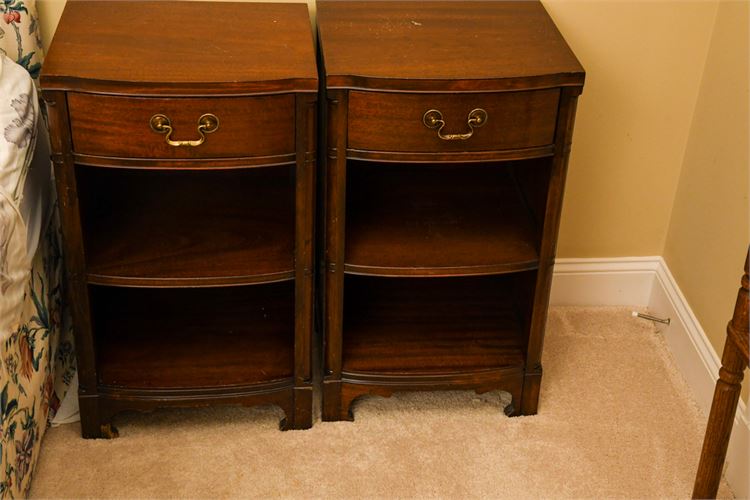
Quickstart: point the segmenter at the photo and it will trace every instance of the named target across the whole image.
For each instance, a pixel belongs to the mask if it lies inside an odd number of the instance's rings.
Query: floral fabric
[[[41,38],[35,0],[0,0],[0,53],[5,55],[27,70],[33,79],[37,79],[41,70],[41,65],[43,57]]]
[[[39,107],[33,82],[25,70],[4,56],[0,55],[0,119],[0,194],[0,341],[7,339],[18,326],[25,292],[31,265],[31,257],[27,251],[27,230],[20,206],[26,180],[35,147]]]
[[[40,135],[37,141],[37,131],[42,129],[36,90],[30,77],[38,78],[43,57],[34,0],[0,0],[0,498],[22,498],[27,495],[45,431],[60,405],[76,371],[72,335],[72,325],[63,303],[63,269],[59,218],[56,209],[45,210],[43,199],[54,199],[46,139]],[[36,158],[30,159],[36,149]]]
[[[54,213],[34,258],[29,279],[29,289],[23,303],[22,319],[18,327],[0,347],[2,358],[0,362],[0,425],[0,498],[22,498],[26,496],[31,483],[31,473],[37,461],[43,436],[48,424],[54,416],[76,372],[71,322],[63,307],[62,257],[57,217]]]

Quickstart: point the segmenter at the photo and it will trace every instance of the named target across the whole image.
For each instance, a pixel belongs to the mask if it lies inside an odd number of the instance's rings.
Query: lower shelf
[[[342,369],[345,374],[431,376],[468,373],[524,366],[526,341],[522,315],[513,295],[515,276],[500,276],[449,278],[378,278],[347,275],[345,281],[345,303],[343,337]]]
[[[135,389],[182,389],[213,388],[265,383],[294,377],[294,282],[282,282],[273,284],[220,288],[176,289],[145,289],[91,286],[91,296],[99,382],[102,386]]]

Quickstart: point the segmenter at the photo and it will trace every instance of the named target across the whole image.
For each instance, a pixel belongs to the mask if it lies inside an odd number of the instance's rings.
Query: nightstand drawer
[[[110,157],[175,159],[273,156],[294,153],[295,103],[293,94],[253,97],[169,98],[120,97],[82,93],[69,93],[68,98],[73,147],[76,153]]]
[[[348,148],[358,150],[408,152],[422,152],[491,151],[535,147],[553,144],[560,91],[556,89],[530,91],[487,93],[396,93],[349,91]]]

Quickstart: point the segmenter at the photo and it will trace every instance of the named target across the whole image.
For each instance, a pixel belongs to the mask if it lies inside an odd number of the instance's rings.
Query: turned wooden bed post
[[[717,381],[692,495],[693,498],[715,498],[722,472],[740,394],[744,370],[748,365],[748,337],[749,333],[748,318],[749,301],[748,288],[748,268],[749,254],[746,260],[742,279],[733,316],[727,327],[727,336],[722,358],[722,364]]]

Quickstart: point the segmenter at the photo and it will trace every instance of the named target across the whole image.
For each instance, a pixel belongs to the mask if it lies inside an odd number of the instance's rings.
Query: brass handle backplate
[[[443,134],[442,131],[445,125],[442,114],[439,110],[431,109],[425,112],[422,120],[424,125],[431,129],[438,129],[437,132],[438,137],[443,140],[466,140],[472,137],[475,128],[483,126],[486,122],[488,118],[488,114],[484,109],[476,108],[469,113],[467,119],[467,123],[469,127],[470,131],[465,133]]]
[[[166,134],[165,141],[168,145],[176,147],[183,146],[198,146],[204,143],[206,138],[205,134],[215,132],[219,127],[219,119],[213,114],[208,113],[203,115],[199,118],[197,128],[200,138],[193,140],[172,140],[171,137],[173,130],[170,119],[165,115],[161,114],[157,114],[151,117],[150,122],[150,127],[155,133]]]

